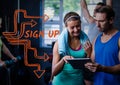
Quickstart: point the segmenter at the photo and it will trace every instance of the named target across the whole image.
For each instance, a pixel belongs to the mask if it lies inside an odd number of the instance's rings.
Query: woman
[[[0,35],[0,67],[2,67],[6,66],[5,62],[1,60],[2,54],[1,56],[1,51],[3,51],[3,53],[4,53],[9,57],[16,62],[17,60],[17,58],[13,56],[9,50],[3,42],[2,43],[1,37]],[[0,28],[2,28],[2,18],[0,16]]]
[[[65,31],[64,29],[63,31],[56,42],[53,49],[53,54],[52,71],[52,79],[53,77],[52,84],[55,85],[84,85],[84,83],[83,70],[81,69],[74,69],[67,61],[67,59],[78,58],[84,58],[89,56],[91,52],[91,45],[89,41],[88,42],[88,38],[85,33],[81,31],[81,24],[80,17],[77,13],[73,12],[70,12],[66,14],[64,18],[64,23],[66,27]],[[85,41],[87,41],[86,43],[85,45]]]

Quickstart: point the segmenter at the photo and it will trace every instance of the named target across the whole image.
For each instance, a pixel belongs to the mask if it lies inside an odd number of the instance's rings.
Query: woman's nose
[[[74,27],[74,31],[77,32],[78,30],[78,28],[76,27]]]

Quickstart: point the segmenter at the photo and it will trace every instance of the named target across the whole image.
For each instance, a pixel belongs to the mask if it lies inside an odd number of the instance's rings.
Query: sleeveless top
[[[58,43],[59,47],[58,45],[58,51],[61,57],[62,56],[69,55],[68,50],[69,45],[68,44],[68,39],[69,41],[68,37],[69,39],[69,33],[67,29],[64,29],[60,35],[59,35],[58,39]],[[79,39],[82,45],[84,45],[86,41],[89,41],[89,39],[87,35],[82,31],[80,31]]]
[[[0,57],[1,59],[1,55],[2,43],[1,36],[0,38]]]
[[[83,70],[81,69],[75,69],[70,65],[72,64],[66,63],[65,63],[61,72],[55,76],[54,77],[52,83],[54,85],[84,85]],[[75,57],[73,58],[83,58],[87,55],[86,54],[83,48],[82,48],[78,50],[74,50],[69,47],[68,50],[70,55],[73,56]]]
[[[107,66],[113,66],[119,64],[120,64],[119,58],[118,57],[119,49],[118,45],[118,41],[120,37],[120,32],[117,32],[110,40],[104,43],[101,42],[101,38],[102,34],[100,34],[96,40],[95,45],[95,49],[94,47],[95,51],[95,62],[96,62],[102,65]],[[120,75],[115,75],[102,72],[96,72],[94,76],[94,85],[114,85],[112,84],[116,85],[120,85]]]

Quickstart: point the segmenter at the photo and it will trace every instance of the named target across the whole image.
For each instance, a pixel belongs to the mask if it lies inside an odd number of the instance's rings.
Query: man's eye
[[[75,26],[78,27],[80,27],[80,25]]]
[[[71,27],[71,29],[74,29],[74,27]]]

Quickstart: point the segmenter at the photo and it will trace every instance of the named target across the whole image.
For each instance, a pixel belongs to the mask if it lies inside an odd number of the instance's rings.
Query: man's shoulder
[[[120,50],[120,32],[119,29],[117,33],[119,38],[118,39],[118,45]]]
[[[119,31],[119,35],[118,44],[120,50],[120,33]]]

